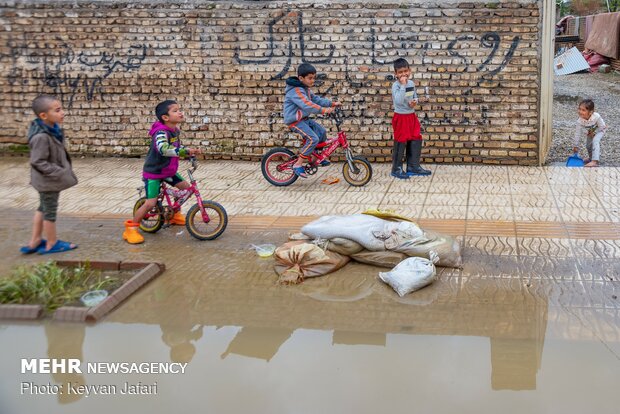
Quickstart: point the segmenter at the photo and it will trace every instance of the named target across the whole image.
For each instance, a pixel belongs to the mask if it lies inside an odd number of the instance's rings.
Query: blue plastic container
[[[575,152],[572,156],[568,157],[566,164],[567,167],[582,167],[584,166],[584,162],[582,158],[576,153]]]

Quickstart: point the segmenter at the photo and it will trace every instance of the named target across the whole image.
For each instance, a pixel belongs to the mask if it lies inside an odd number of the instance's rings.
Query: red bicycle
[[[321,162],[328,159],[339,147],[344,150],[346,161],[343,166],[343,176],[348,183],[353,186],[364,186],[372,179],[372,166],[363,156],[353,156],[345,132],[340,127],[344,120],[344,112],[338,107],[328,116],[334,119],[338,133],[337,137],[329,138],[324,142],[318,144],[311,157],[312,161],[304,165],[305,174],[315,175]],[[284,147],[278,147],[272,149],[263,156],[261,162],[261,168],[264,178],[274,186],[287,186],[295,182],[299,178],[292,169],[298,157],[294,152]]]
[[[186,216],[186,228],[192,236],[200,240],[212,240],[220,236],[227,227],[228,219],[227,214],[223,206],[216,202],[209,200],[202,200],[196,181],[193,175],[197,167],[196,158],[191,156],[191,168],[187,170],[190,183],[190,187],[184,190],[179,190],[162,181],[161,187],[156,206],[147,213],[140,223],[140,230],[149,233],[155,233],[164,227],[170,226],[169,222],[172,217],[191,196],[195,196],[197,203],[190,208]],[[147,199],[141,196],[145,186],[137,187],[139,193],[139,197],[134,206],[134,213]]]

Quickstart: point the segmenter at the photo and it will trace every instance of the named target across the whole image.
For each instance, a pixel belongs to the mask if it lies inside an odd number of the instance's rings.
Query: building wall
[[[418,110],[426,143],[423,154],[426,162],[489,163],[534,165],[538,159],[541,0],[477,1],[348,1],[320,2],[238,1],[84,1],[0,0],[0,115],[5,120],[0,142],[24,142],[28,124],[33,116],[28,105],[39,92],[59,95],[68,111],[65,124],[71,152],[104,155],[134,155],[146,153],[155,104],[163,99],[177,98],[188,119],[182,127],[184,144],[201,147],[208,158],[257,159],[271,146],[299,146],[299,138],[287,130],[281,119],[284,82],[302,61],[314,63],[320,74],[314,93],[335,96],[344,103],[349,118],[345,124],[355,150],[378,162],[389,160],[391,152],[391,86],[394,80],[391,62],[400,55],[410,60],[419,94],[429,100]]]

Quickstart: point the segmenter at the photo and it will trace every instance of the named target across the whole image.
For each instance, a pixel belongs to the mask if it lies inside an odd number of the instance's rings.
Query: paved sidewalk
[[[516,167],[431,165],[432,176],[400,180],[390,177],[388,164],[373,164],[374,174],[370,183],[362,188],[350,187],[341,176],[342,163],[335,163],[307,180],[300,179],[289,187],[273,187],[262,177],[259,163],[244,162],[202,161],[196,173],[204,198],[220,201],[231,216],[262,216],[262,220],[273,218],[356,213],[368,208],[391,209],[418,220],[441,222],[459,226],[492,222],[489,230],[535,223],[547,232],[551,229],[572,228],[578,233],[593,229],[593,233],[612,239],[620,239],[620,168],[581,169],[558,167]],[[73,161],[80,185],[61,193],[61,214],[128,217],[137,195],[143,159],[84,158]],[[29,166],[26,158],[0,158],[0,195],[6,208],[34,209],[38,202],[37,194],[29,185]],[[341,182],[331,185],[322,184],[321,180],[328,176],[339,177]],[[186,163],[181,163],[180,172],[185,175]]]

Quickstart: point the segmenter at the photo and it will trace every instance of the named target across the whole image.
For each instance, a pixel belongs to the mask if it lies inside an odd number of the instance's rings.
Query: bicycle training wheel
[[[191,207],[186,216],[186,227],[189,233],[194,237],[200,240],[211,240],[215,239],[221,235],[227,227],[228,219],[227,214],[223,206],[216,202],[212,201],[203,201],[203,206],[207,215],[209,220],[205,223],[198,202]]]
[[[147,213],[141,221],[139,226],[142,231],[149,233],[155,233],[161,229],[164,223],[163,210],[162,204],[158,201],[156,205],[149,211]],[[134,215],[137,210],[145,203],[146,199],[144,196],[136,201],[133,210]]]
[[[289,166],[283,168],[282,165],[291,161],[296,156],[293,152],[285,148],[281,147],[272,149],[262,157],[261,164],[261,170],[264,177],[268,182],[275,186],[287,186],[295,182],[298,177]]]
[[[360,156],[352,157],[352,164],[357,168],[358,172],[356,173],[350,168],[349,163],[345,161],[343,168],[343,175],[345,179],[350,185],[355,186],[364,186],[371,180],[372,176],[372,169],[371,165],[365,158]]]

